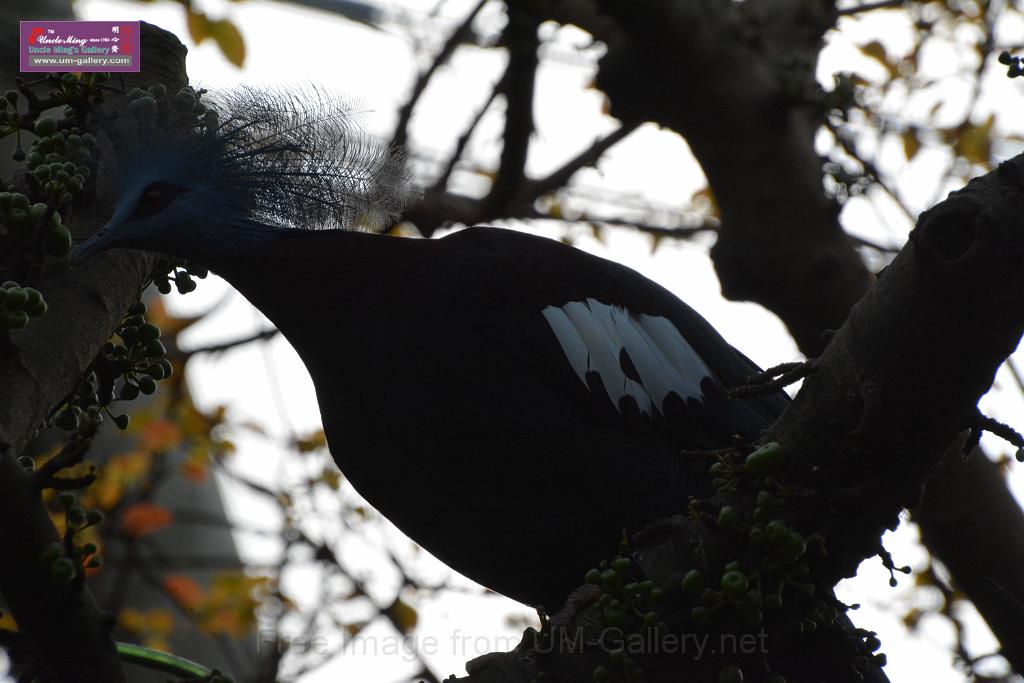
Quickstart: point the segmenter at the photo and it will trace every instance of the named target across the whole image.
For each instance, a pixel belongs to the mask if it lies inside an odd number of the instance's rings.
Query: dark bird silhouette
[[[680,456],[680,449],[728,446],[736,434],[752,441],[782,413],[789,398],[782,392],[737,401],[725,394],[759,368],[731,346],[703,318],[667,290],[626,267],[541,237],[489,227],[471,228],[437,240],[395,238],[346,228],[387,224],[414,198],[401,158],[352,129],[350,116],[316,100],[243,90],[211,107],[201,126],[166,126],[158,136],[117,139],[119,162],[113,173],[118,201],[111,221],[73,252],[78,260],[115,247],[150,250],[198,262],[224,277],[275,323],[301,356],[314,381],[324,427],[336,462],[358,491],[396,525],[448,565],[492,589],[527,604],[558,608],[595,563],[614,554],[622,532],[686,510],[689,496],[709,492],[706,477]]]

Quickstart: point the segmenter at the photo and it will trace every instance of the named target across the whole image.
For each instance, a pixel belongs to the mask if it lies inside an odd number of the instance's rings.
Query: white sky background
[[[288,83],[298,76],[350,96],[366,110],[364,125],[376,133],[390,132],[398,105],[405,100],[416,70],[427,64],[400,35],[377,32],[325,13],[260,1],[238,3],[205,0],[200,7],[214,18],[229,16],[242,30],[249,54],[243,71],[228,64],[211,40],[198,47],[190,44],[179,4],[79,0],[77,8],[83,19],[144,19],[176,33],[189,47],[188,69],[194,84],[208,87]],[[711,242],[663,243],[652,256],[650,238],[624,231],[607,231],[604,245],[579,230],[576,245],[633,267],[673,291],[708,318],[725,337],[763,367],[798,357],[795,346],[778,320],[757,305],[724,302],[706,252]],[[296,355],[282,339],[261,347],[253,345],[215,358],[197,358],[190,367],[193,390],[204,408],[227,403],[234,418],[259,422],[272,433],[307,432],[320,424],[311,382]],[[860,626],[878,631],[890,661],[887,669],[893,681],[960,682],[964,678],[951,667],[952,627],[940,618],[926,617],[917,633],[907,634],[899,619],[910,605],[926,606],[939,599],[925,591],[913,591],[905,577],[894,591],[878,559],[863,563],[859,577],[840,585],[839,598],[865,607],[851,615]],[[594,67],[553,59],[540,70],[535,107],[538,145],[531,150],[529,169],[534,175],[548,172],[618,124],[601,113],[602,95],[588,86]],[[595,170],[582,171],[575,179],[587,186],[642,195],[659,205],[679,208],[705,181],[681,137],[648,124],[612,150]],[[465,660],[493,649],[513,647],[520,631],[503,624],[506,613],[529,614],[528,610],[502,597],[451,595],[420,605],[419,641],[434,637],[438,652],[426,658],[441,677],[462,672]],[[438,153],[447,149],[480,105],[504,63],[503,53],[466,47],[435,79],[414,120],[413,139]],[[190,346],[235,338],[269,324],[239,294],[228,295],[228,285],[212,277],[187,297],[171,297],[172,311],[197,314],[228,296],[225,304],[181,340]],[[846,37],[831,35],[818,74],[829,85],[832,72],[854,66],[868,76],[874,67],[851,46],[884,37],[892,52],[902,52],[910,38],[891,11],[872,18],[842,22]],[[349,652],[301,681],[390,681],[414,674],[409,658]],[[858,200],[849,203],[843,218],[850,231],[886,243],[902,243],[910,223],[889,205]],[[911,206],[925,209],[934,197],[935,152],[924,152],[911,166],[902,161],[899,149],[882,149],[881,160],[889,161]],[[265,440],[241,435],[235,464],[250,477],[271,484],[278,479],[283,454]],[[916,531],[905,526],[885,540],[897,563],[923,566],[924,555],[915,545]],[[986,106],[1020,112],[1020,84],[992,74]],[[1022,402],[1002,373],[1008,390],[986,398],[982,406],[1002,420],[1020,423]],[[476,158],[496,160],[501,119],[492,115],[477,137]],[[260,502],[232,493],[237,518],[272,528],[280,521],[260,518]],[[972,653],[989,653],[996,645],[979,618],[967,614]],[[284,587],[298,599],[312,599],[309,573],[296,572]],[[249,558],[269,560],[275,546],[245,540],[242,551]],[[405,0],[410,16],[425,19],[434,2]],[[454,21],[470,3],[463,0],[446,3],[441,13]],[[461,174],[462,187],[473,188],[473,175]],[[990,452],[1006,452],[1006,446],[989,440]],[[388,632],[379,627],[373,634],[397,643]],[[428,563],[424,571],[440,576],[441,569]],[[1022,481],[1018,471],[1013,481],[1019,496]],[[950,119],[962,114],[953,104]]]

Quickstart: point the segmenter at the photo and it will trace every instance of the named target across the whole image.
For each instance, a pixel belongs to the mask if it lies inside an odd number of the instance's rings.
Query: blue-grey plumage
[[[77,261],[111,248],[140,248],[192,259],[211,250],[234,250],[240,241],[262,241],[273,229],[376,229],[388,225],[418,196],[401,153],[359,130],[353,107],[312,88],[284,91],[241,88],[200,98],[189,88],[154,106],[108,118],[100,125],[111,139],[116,158],[107,172],[117,199],[112,219],[71,253]]]

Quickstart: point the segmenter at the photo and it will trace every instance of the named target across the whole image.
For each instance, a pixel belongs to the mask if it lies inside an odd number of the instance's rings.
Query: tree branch
[[[153,267],[153,257],[139,252],[116,252],[69,271],[66,267],[48,269],[34,286],[45,294],[50,310],[26,328],[10,334],[17,353],[0,357],[0,443],[10,444],[0,457],[0,588],[40,668],[37,677],[46,682],[77,681],[103,683],[124,680],[106,623],[86,590],[71,594],[40,567],[40,554],[47,545],[60,539],[31,479],[15,458],[50,412],[78,383],[83,373],[130,304],[136,300]],[[125,75],[127,87],[163,82],[170,90],[184,86],[184,47],[173,35],[144,23],[141,44],[145,72]],[[75,233],[80,237],[101,225],[109,208],[104,197],[78,211]]]

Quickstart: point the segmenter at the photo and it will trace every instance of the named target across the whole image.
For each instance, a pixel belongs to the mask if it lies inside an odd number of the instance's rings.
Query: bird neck
[[[208,229],[196,234],[172,233],[169,239],[174,243],[160,245],[160,251],[201,264],[216,272],[231,270],[234,263],[245,261],[248,254],[262,250],[282,237],[303,231],[282,229],[246,222],[220,224],[214,229]]]
[[[302,230],[276,230],[259,239],[243,239],[229,247],[219,247],[203,255],[211,258],[205,265],[228,281],[279,327],[298,349],[307,335],[316,335],[317,325],[310,322],[328,320],[335,325],[353,315],[368,325],[371,320],[402,309],[410,298],[405,283],[417,280],[421,268],[430,261],[433,241],[399,238],[341,230],[306,231]]]

